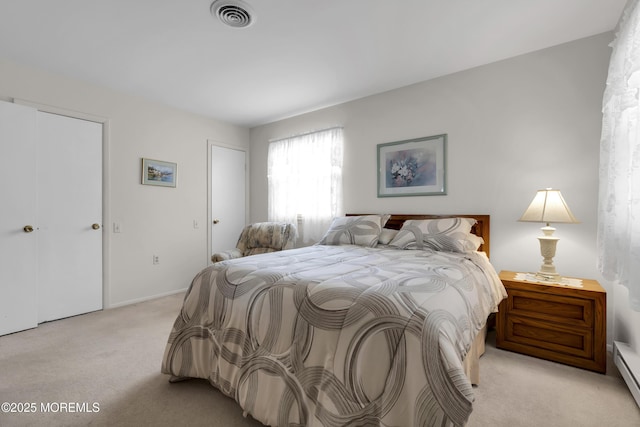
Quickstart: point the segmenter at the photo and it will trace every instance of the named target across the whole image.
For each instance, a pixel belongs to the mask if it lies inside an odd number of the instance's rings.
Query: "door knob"
[[[100,229],[100,225],[96,223],[95,223],[93,224],[92,225],[92,229],[96,230]]]
[[[213,219],[213,224],[217,224],[221,221],[217,219],[216,219],[214,221]]]
[[[30,233],[34,231],[33,226],[29,225],[27,225],[23,227],[24,232],[26,233]]]

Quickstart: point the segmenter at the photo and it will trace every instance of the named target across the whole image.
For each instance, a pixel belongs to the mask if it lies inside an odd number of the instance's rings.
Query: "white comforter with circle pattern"
[[[203,270],[194,278],[168,340],[161,370],[175,379],[204,378],[225,394],[235,399],[246,412],[267,426],[431,426],[464,425],[472,410],[473,390],[462,368],[462,362],[476,335],[507,293],[484,253],[459,253],[345,246],[315,246],[253,256],[217,263]]]

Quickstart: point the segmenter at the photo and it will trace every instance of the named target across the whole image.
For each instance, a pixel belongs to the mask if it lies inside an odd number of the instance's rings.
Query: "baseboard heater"
[[[621,374],[632,394],[638,406],[640,407],[640,356],[627,344],[615,341],[614,342],[613,361]]]

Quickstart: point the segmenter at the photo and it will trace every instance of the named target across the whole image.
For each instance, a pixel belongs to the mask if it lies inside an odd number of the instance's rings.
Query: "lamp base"
[[[553,258],[556,253],[556,248],[559,238],[552,236],[552,232],[556,230],[548,225],[542,229],[545,235],[538,237],[540,244],[540,249],[543,259],[543,263],[536,275],[542,278],[545,278],[553,280],[560,278],[553,263]]]

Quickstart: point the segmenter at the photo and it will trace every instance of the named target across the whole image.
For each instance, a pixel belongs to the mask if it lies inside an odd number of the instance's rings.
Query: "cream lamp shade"
[[[541,229],[544,235],[539,237],[541,252],[543,259],[543,263],[537,275],[546,280],[556,280],[559,276],[553,263],[553,258],[555,255],[558,238],[553,235],[555,228],[551,227],[549,223],[579,223],[572,213],[559,190],[548,188],[537,192],[533,200],[521,217],[518,221],[547,223]]]

